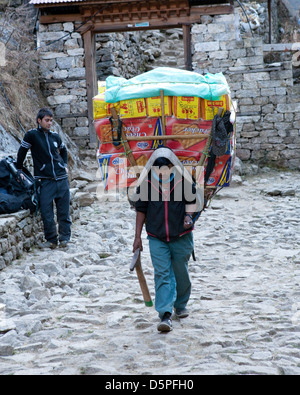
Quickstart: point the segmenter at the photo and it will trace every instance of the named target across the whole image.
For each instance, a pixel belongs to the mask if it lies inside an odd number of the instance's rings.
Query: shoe
[[[157,327],[158,331],[163,332],[168,332],[172,331],[172,326],[171,313],[166,312],[163,317],[160,323]]]
[[[68,246],[69,242],[70,241],[61,241],[59,245],[60,248],[66,248]]]
[[[189,316],[189,313],[187,309],[185,308],[181,309],[176,309],[175,312],[176,316],[181,319],[184,318],[185,318]]]
[[[57,245],[56,243],[49,242],[51,241],[45,241],[47,242],[42,242],[38,243],[38,248],[42,249],[51,248],[49,249],[54,249],[58,246]]]

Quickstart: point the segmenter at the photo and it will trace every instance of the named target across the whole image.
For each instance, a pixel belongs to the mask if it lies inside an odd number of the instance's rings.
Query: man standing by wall
[[[40,209],[44,227],[44,231],[46,242],[39,245],[42,248],[56,248],[59,242],[59,247],[66,247],[70,239],[71,233],[70,206],[70,196],[67,165],[68,157],[67,149],[63,143],[59,135],[51,130],[53,119],[53,114],[50,109],[44,108],[38,112],[37,119],[38,127],[26,133],[19,149],[17,159],[17,168],[21,169],[29,149],[31,150],[34,168],[34,175],[40,184]],[[57,210],[58,232],[54,218],[53,202],[55,202]]]

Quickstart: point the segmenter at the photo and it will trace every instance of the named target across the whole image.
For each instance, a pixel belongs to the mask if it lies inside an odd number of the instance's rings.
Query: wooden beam
[[[94,24],[92,28],[95,33],[103,33],[116,32],[133,31],[148,30],[163,29],[179,27],[182,27],[182,25],[189,25],[200,22],[200,15],[192,15],[178,18],[174,16],[170,18],[165,17],[160,19],[156,18],[153,18],[149,20],[145,20],[133,19],[132,21],[120,22],[111,23],[106,21],[101,23],[98,19]],[[80,32],[85,29],[85,25],[81,27],[76,26],[77,31]],[[144,26],[140,26],[140,22],[145,22]]]
[[[93,0],[90,1],[84,1],[84,5],[91,6],[95,6],[99,7],[100,4],[103,8],[103,6],[108,5],[115,4],[113,3],[118,4],[123,3],[121,4],[134,3],[141,2],[142,4],[145,0],[119,0],[115,1],[111,0],[99,0],[91,1]],[[68,6],[72,7],[82,5],[75,0],[74,1],[58,3],[53,4],[49,3],[46,3],[34,5],[36,9],[37,8],[41,9],[52,8],[55,6],[55,8],[62,7],[60,8],[65,7],[64,8]]]
[[[221,5],[201,6],[195,6],[191,7],[191,15],[195,15],[195,14],[200,16],[203,15],[215,15],[230,14],[234,13],[234,5],[230,4],[223,4],[225,5]]]
[[[156,26],[161,29],[178,26],[185,23],[191,23],[189,24],[200,22],[200,15],[211,15],[230,14],[234,12],[234,6],[229,4],[224,5],[206,6],[197,6],[186,9],[186,16],[180,16],[180,18],[172,15],[172,14],[176,13],[176,9],[170,8],[163,9],[161,6],[160,9],[151,9],[151,13],[154,16],[150,19],[154,24],[156,21]],[[70,14],[48,15],[40,15],[40,24],[60,23],[65,22],[77,22],[81,23],[85,21],[94,14],[85,10],[84,15],[80,14]],[[119,22],[111,22],[110,15],[104,12],[96,16],[95,21],[99,21],[105,25],[105,31],[114,32],[114,24],[119,25]],[[127,4],[128,14],[128,23],[142,21],[134,15],[134,11],[131,4]],[[162,20],[159,16],[164,10],[168,20],[164,20],[165,26],[163,26]],[[122,16],[124,23],[123,32],[126,26],[125,21],[126,19],[124,13]],[[150,14],[148,10],[149,5],[147,5],[145,17]],[[110,29],[107,29],[107,25],[110,25]],[[118,20],[120,20],[120,13],[118,16]],[[105,19],[109,16],[109,21]],[[176,19],[178,22],[174,23]]]
[[[93,121],[93,98],[97,93],[97,87],[96,64],[96,54],[95,35],[90,29],[89,31],[85,32],[83,36],[84,42],[85,62],[87,90],[88,112],[89,128],[90,146],[96,146],[97,142],[96,132]]]
[[[200,133],[196,135],[171,135],[151,136],[126,136],[126,140],[129,141],[143,141],[168,140],[184,140],[188,139],[193,140],[203,140],[208,138],[209,134]]]
[[[185,68],[186,70],[191,71],[193,70],[192,63],[191,41],[191,25],[187,25],[187,24],[182,26],[183,28],[183,32],[184,50]]]
[[[82,22],[83,20],[82,15],[80,14],[60,14],[58,15],[41,15],[39,18],[39,22],[42,24],[63,23],[66,22]]]

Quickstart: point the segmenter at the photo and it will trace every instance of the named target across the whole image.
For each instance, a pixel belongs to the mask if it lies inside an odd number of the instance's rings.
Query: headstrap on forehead
[[[146,164],[141,173],[138,181],[137,185],[140,185],[147,176],[150,171],[152,166],[153,166],[155,161],[160,158],[167,158],[176,168],[180,173],[182,175],[190,182],[192,183],[193,181],[190,174],[184,167],[180,161],[171,149],[165,148],[162,147],[155,150]]]

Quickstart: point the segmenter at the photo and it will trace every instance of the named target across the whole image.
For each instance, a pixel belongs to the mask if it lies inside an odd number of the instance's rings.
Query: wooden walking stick
[[[146,306],[148,307],[152,307],[153,303],[148,287],[142,268],[141,263],[141,255],[139,247],[135,252],[133,258],[132,257],[132,262],[130,266],[130,271],[132,272],[135,268],[136,270],[137,276],[139,281],[144,300]]]

